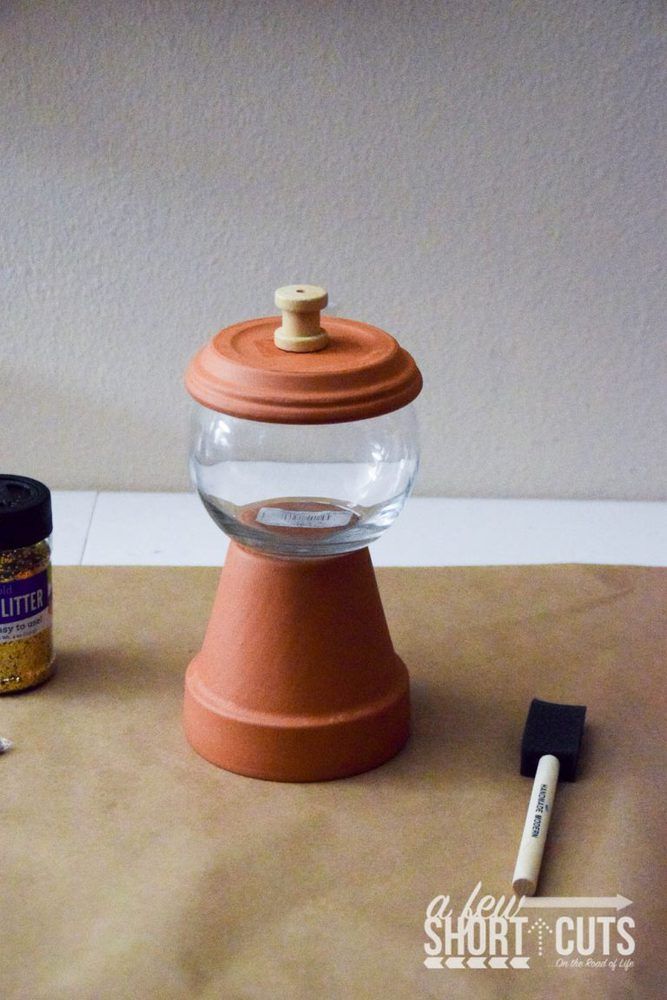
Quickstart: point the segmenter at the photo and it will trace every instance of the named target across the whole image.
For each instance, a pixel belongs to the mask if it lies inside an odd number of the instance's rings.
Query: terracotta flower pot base
[[[201,651],[191,662],[186,674],[184,720],[187,738],[200,755],[226,770],[268,780],[302,782],[341,778],[374,768],[397,754],[409,736],[409,680],[406,668],[394,652],[367,547],[339,557],[299,560],[272,557],[231,543]]]

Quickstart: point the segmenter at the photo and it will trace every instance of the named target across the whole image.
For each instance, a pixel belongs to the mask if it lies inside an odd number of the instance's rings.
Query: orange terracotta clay
[[[374,768],[398,753],[409,735],[409,683],[407,670],[394,651],[383,610],[368,549],[322,559],[296,560],[271,557],[231,543],[202,649],[191,662],[186,675],[184,718],[187,737],[197,752],[216,765],[241,774],[278,781],[318,781],[344,777]]]
[[[292,353],[281,350],[274,344],[274,334],[281,321],[279,316],[245,321],[222,330],[194,356],[186,372],[186,388],[195,399],[208,408],[246,419],[272,423],[334,423],[364,419],[392,412],[412,402],[421,391],[422,377],[413,359],[386,331],[361,322],[334,317],[322,317],[321,325],[329,338],[326,348],[315,353]]]

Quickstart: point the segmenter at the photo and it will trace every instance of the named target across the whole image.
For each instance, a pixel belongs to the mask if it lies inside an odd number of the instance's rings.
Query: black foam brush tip
[[[540,758],[548,754],[556,756],[560,762],[560,780],[575,781],[583,733],[586,710],[586,706],[567,705],[532,699],[521,743],[521,775],[534,778]]]

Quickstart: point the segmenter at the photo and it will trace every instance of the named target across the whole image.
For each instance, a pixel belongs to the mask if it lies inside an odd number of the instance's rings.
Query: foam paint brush
[[[536,891],[558,780],[575,781],[587,707],[552,703],[533,698],[526,721],[521,746],[521,775],[535,778],[512,882],[515,893],[519,896],[532,896]]]

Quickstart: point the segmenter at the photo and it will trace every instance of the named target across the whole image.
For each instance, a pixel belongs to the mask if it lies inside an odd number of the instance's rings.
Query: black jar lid
[[[29,546],[48,537],[52,531],[52,519],[51,496],[49,489],[39,481],[18,475],[0,474],[0,550],[5,550]]]

